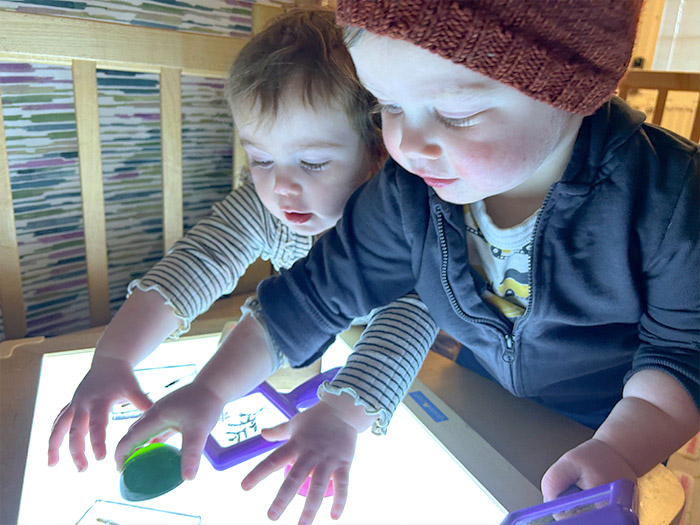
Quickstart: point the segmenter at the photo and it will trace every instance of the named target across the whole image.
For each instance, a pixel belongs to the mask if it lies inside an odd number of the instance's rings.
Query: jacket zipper
[[[454,293],[447,278],[447,249],[443,224],[443,215],[442,211],[437,206],[435,209],[438,220],[437,222],[441,252],[441,282],[453,309],[462,319],[472,323],[490,326],[503,336],[505,343],[506,349],[502,357],[505,362],[512,364],[515,358],[514,351],[514,340],[512,334],[497,323],[490,320],[471,316],[462,310],[457,301]],[[511,365],[511,384],[513,384],[513,371]]]
[[[550,199],[556,185],[555,183],[549,190],[544,199],[540,212],[536,218],[532,236],[532,253],[528,260],[528,280],[530,287],[525,313],[514,322],[512,334],[515,338],[522,330],[516,329],[529,317],[534,299],[534,264],[536,249],[536,241],[541,220],[542,215]]]

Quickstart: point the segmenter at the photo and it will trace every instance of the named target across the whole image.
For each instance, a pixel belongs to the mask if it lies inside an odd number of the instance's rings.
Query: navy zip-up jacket
[[[443,201],[420,180],[389,159],[382,171],[352,196],[336,229],[323,236],[308,255],[288,270],[259,284],[258,290],[263,317],[272,342],[296,367],[316,359],[352,320],[415,289],[439,325],[469,349],[487,372],[514,395],[532,398],[552,408],[572,414],[607,413],[621,397],[624,380],[639,370],[650,368],[666,371],[682,383],[698,405],[700,360],[700,147],[654,125],[643,124],[643,116],[616,97],[583,121],[571,158],[561,180],[553,185],[544,202],[535,227],[530,273],[530,298],[525,314],[513,323],[481,298],[486,283],[469,265],[463,207]]]

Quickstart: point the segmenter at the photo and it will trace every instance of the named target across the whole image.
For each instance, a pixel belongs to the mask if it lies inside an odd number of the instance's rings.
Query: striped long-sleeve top
[[[205,311],[221,296],[232,292],[243,273],[257,258],[268,259],[276,270],[290,267],[296,260],[305,256],[313,245],[313,237],[296,233],[266,209],[257,195],[250,177],[243,176],[243,185],[214,206],[211,214],[197,223],[143,278],[129,284],[129,294],[135,288],[145,291],[154,290],[160,293],[182,323],[173,338],[188,331],[192,320]],[[332,382],[321,387],[326,392],[339,395],[342,391],[352,395],[356,404],[362,406],[367,414],[377,416],[372,432],[384,433],[393,413],[415,378],[438,330],[426,307],[414,293],[372,312],[368,324],[347,362]]]

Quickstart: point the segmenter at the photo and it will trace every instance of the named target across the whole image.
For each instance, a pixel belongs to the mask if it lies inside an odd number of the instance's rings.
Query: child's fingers
[[[182,478],[190,480],[195,478],[208,434],[197,431],[190,431],[188,432],[183,432],[182,440],[181,459],[181,466]]]
[[[143,416],[132,424],[128,431],[122,438],[117,445],[114,455],[118,470],[121,470],[123,463],[133,451],[137,447],[148,441],[152,437],[160,434],[167,429],[159,419],[154,417]]]
[[[274,427],[262,429],[261,433],[264,439],[268,441],[280,441],[289,439],[291,436],[291,426],[289,420]]]
[[[557,498],[563,492],[572,485],[576,485],[580,476],[580,469],[573,463],[564,459],[560,459],[551,466],[545,473],[541,482],[541,487],[544,501],[546,502]]]
[[[321,505],[330,480],[331,472],[331,468],[322,465],[318,465],[314,468],[304,508],[298,525],[310,525],[313,521]]]
[[[101,460],[106,456],[106,428],[108,421],[108,414],[112,403],[106,402],[98,406],[92,408],[90,415],[89,430],[91,445],[96,459]]]
[[[295,454],[289,442],[276,450],[263,460],[242,480],[241,485],[244,490],[250,490],[255,487],[258,483],[274,472],[284,467],[295,459]]]
[[[309,461],[305,462],[300,460],[293,465],[286,478],[282,484],[273,502],[268,511],[268,517],[274,521],[282,514],[299,490],[310,474],[313,466]]]
[[[333,474],[333,484],[334,494],[333,505],[331,509],[331,515],[332,519],[338,519],[344,510],[347,501],[349,485],[349,465],[343,465],[335,470]]]
[[[72,422],[69,433],[69,450],[74,463],[80,472],[84,471],[87,467],[87,460],[85,456],[85,437],[88,431],[89,414],[87,410],[83,409],[77,409],[74,413]]]
[[[53,424],[49,439],[48,460],[48,466],[54,466],[59,461],[59,450],[65,436],[72,422],[73,416],[73,411],[72,406],[69,402],[61,411],[55,420]]]
[[[175,431],[170,429],[165,431],[157,436],[153,437],[150,441],[154,443],[157,442],[164,443],[178,432]]]
[[[139,411],[144,412],[148,409],[153,405],[153,401],[142,391],[137,387],[129,393],[128,398],[132,403]]]

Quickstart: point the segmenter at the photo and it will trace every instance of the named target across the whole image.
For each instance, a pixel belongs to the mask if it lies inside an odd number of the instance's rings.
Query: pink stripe
[[[63,109],[73,109],[75,105],[71,104],[38,104],[34,105],[22,106],[22,110],[42,110]]]
[[[39,238],[39,241],[44,244],[57,242],[76,238],[83,237],[83,231],[78,231],[74,232],[53,235]]]
[[[57,259],[61,258],[85,253],[85,249],[82,247],[77,247],[66,250],[52,252],[48,255],[50,259]]]
[[[57,157],[57,158],[36,161],[32,161],[22,164],[14,165],[12,166],[14,169],[55,166],[70,164],[76,162],[75,160],[69,161]]]

